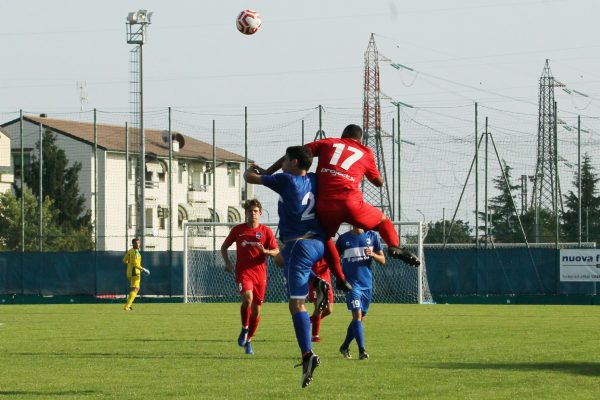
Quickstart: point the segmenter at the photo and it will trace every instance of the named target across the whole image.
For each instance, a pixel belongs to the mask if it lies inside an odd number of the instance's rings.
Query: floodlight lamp
[[[129,12],[127,17],[127,21],[129,24],[133,24],[137,23],[137,13],[135,12]]]
[[[141,9],[136,12],[132,12],[128,13],[127,22],[130,24],[148,24],[151,22],[152,12],[149,12],[145,9]]]
[[[140,23],[146,22],[147,12],[147,10],[143,9],[139,9],[137,13],[137,18]]]

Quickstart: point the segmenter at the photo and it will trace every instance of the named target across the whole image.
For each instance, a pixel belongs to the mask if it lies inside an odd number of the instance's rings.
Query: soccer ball
[[[242,33],[246,35],[251,35],[257,32],[260,28],[262,24],[261,17],[256,11],[250,10],[243,10],[237,17],[236,21],[237,29]]]

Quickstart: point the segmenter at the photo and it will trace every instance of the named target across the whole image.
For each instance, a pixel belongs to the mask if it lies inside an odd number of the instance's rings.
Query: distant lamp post
[[[416,209],[416,211],[420,214],[421,214],[423,221],[424,224],[426,220],[424,213],[419,209]]]
[[[137,211],[136,224],[137,235],[141,240],[143,251],[145,248],[146,213],[145,204],[145,172],[146,168],[145,155],[145,139],[143,113],[143,46],[147,40],[147,32],[148,26],[151,22],[152,13],[144,9],[141,9],[135,12],[131,12],[127,15],[126,24],[127,43],[137,45],[131,52],[130,71],[131,76],[130,87],[131,104],[133,117],[133,124],[137,126],[139,134],[139,151],[138,161],[136,169],[136,179],[135,194]]]

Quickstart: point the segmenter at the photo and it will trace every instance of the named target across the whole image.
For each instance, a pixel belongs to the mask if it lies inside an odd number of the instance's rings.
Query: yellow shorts
[[[137,276],[133,277],[129,277],[130,287],[131,288],[140,288],[140,280],[141,282],[140,276]]]

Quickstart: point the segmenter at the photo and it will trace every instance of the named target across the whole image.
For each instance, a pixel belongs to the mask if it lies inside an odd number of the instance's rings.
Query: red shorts
[[[381,222],[383,218],[383,214],[381,210],[362,200],[355,200],[349,199],[347,200],[337,200],[317,201],[317,214],[321,225],[329,237],[333,237],[337,232],[342,223],[346,223],[357,226],[365,230],[374,230]]]
[[[331,278],[329,270],[327,270],[323,275],[319,275],[319,279],[320,278],[326,281],[330,284],[329,297],[329,302],[332,303],[334,302],[333,288],[331,286]],[[314,303],[316,299],[316,294],[313,286],[311,281],[309,281],[309,296],[308,294],[309,301]]]
[[[257,273],[250,269],[242,271],[236,275],[236,284],[240,294],[248,291],[252,291],[253,297],[253,304],[262,305],[266,291],[267,281],[266,273]]]

